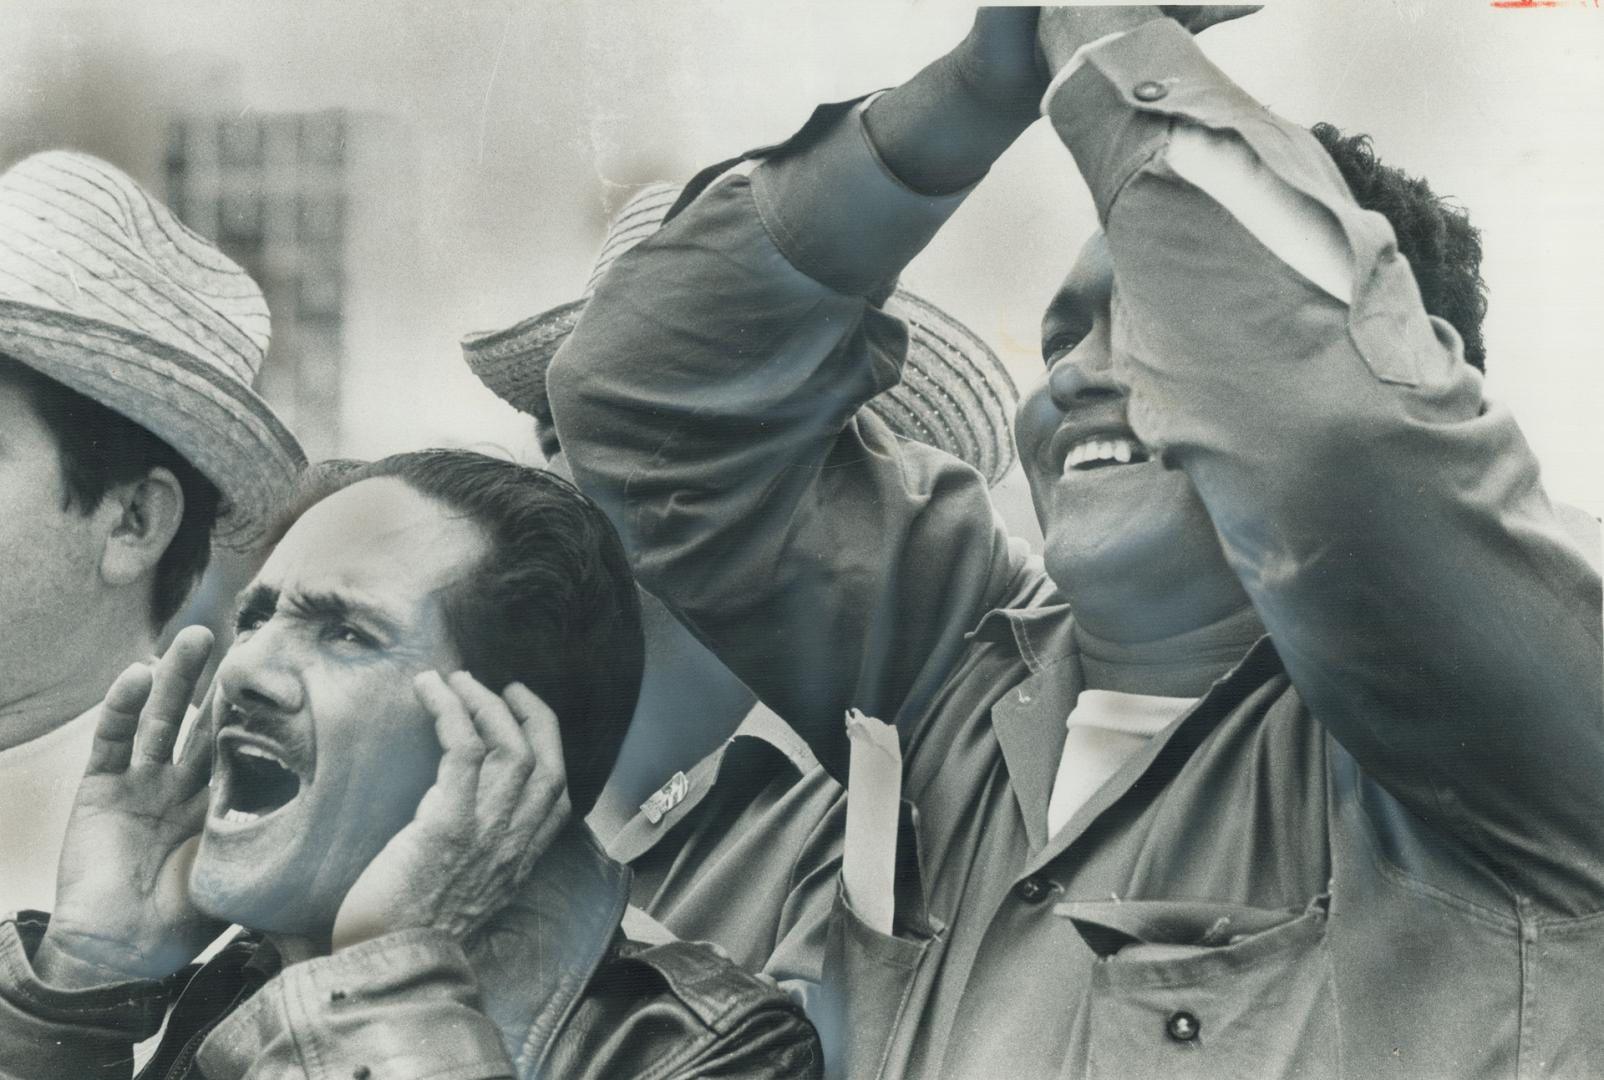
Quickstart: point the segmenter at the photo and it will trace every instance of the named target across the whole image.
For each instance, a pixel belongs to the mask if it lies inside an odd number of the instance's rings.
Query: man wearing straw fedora
[[[0,560],[0,832],[0,910],[49,906],[67,814],[94,737],[92,709],[121,669],[147,656],[207,565],[211,544],[250,547],[304,460],[296,441],[251,388],[268,344],[269,316],[259,288],[243,271],[112,165],[81,154],[57,151],[32,156],[0,174]]]
[[[842,716],[854,709],[894,725],[902,760],[867,789],[894,830],[890,898],[843,887],[832,917],[820,1026],[853,1076],[1594,1076],[1604,1074],[1604,1036],[1594,1016],[1604,981],[1604,711],[1598,570],[1540,486],[1537,465],[1507,409],[1483,394],[1477,331],[1482,305],[1463,222],[1418,183],[1385,184],[1397,221],[1361,208],[1330,147],[1267,110],[1205,60],[1191,35],[1240,7],[981,9],[968,38],[906,83],[867,102],[823,110],[788,144],[702,176],[664,227],[614,263],[549,370],[550,409],[578,482],[614,516],[643,580],[840,775],[863,765]],[[898,379],[910,334],[884,307],[894,280],[995,160],[1041,114],[1049,120],[1088,186],[1101,223],[1043,317],[1044,377],[1016,414],[1016,439],[1045,535],[1043,559],[1027,558],[994,523],[982,480],[970,469],[895,436],[860,406]]]
[[[714,942],[749,970],[764,970],[800,990],[820,977],[823,932],[841,859],[844,812],[841,789],[791,727],[761,703],[650,595],[642,595],[647,651],[641,696],[619,762],[589,821],[612,855],[632,868],[631,902],[680,938]],[[904,380],[866,406],[900,437],[936,447],[972,465],[994,484],[1014,462],[1008,419],[1019,395],[996,354],[965,327],[923,299],[899,289],[887,305],[908,320],[912,337]],[[549,466],[566,475],[568,467],[551,420],[544,373],[596,284],[621,255],[658,229],[681,188],[654,183],[629,198],[611,222],[583,297],[496,332],[470,336],[464,343],[465,360],[486,386],[532,418]]]

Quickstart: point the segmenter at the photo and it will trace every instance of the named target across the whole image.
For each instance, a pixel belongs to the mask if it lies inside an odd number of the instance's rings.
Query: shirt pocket
[[[897,932],[888,936],[867,924],[852,907],[838,881],[825,952],[823,982],[808,1004],[808,1013],[818,1029],[825,1052],[827,1075],[866,1080],[888,1075],[888,1065],[900,1024],[911,1005],[918,973],[943,933],[939,923],[913,929],[899,922]]]
[[[1057,906],[1056,913],[1071,920],[1097,957],[1071,1043],[1065,1075],[1089,1078],[1163,1077],[1167,1080],[1202,1078],[1341,1076],[1340,1033],[1326,939],[1329,897],[1322,894],[1301,911],[1193,901],[1068,902]]]

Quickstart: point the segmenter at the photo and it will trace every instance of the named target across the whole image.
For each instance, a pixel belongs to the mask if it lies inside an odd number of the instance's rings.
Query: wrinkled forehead
[[[368,478],[336,491],[309,507],[284,535],[258,575],[258,580],[279,587],[354,588],[392,593],[398,602],[419,598],[462,579],[483,556],[488,543],[481,529],[464,515],[393,477]]]
[[[1041,338],[1045,354],[1050,343],[1066,333],[1081,337],[1090,331],[1093,321],[1108,310],[1113,284],[1112,266],[1104,233],[1099,231],[1092,234],[1083,246],[1073,266],[1044,312]]]

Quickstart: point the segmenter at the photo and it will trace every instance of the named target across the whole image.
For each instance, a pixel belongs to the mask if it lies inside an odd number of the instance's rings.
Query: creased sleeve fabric
[[[1114,261],[1114,365],[1130,392],[1132,428],[1168,462],[1187,471],[1307,707],[1367,772],[1410,809],[1478,849],[1520,894],[1568,915],[1604,908],[1604,694],[1601,690],[1600,581],[1593,562],[1544,493],[1535,459],[1506,407],[1486,397],[1452,327],[1428,315],[1387,220],[1358,206],[1313,136],[1262,108],[1209,64],[1179,25],[1160,19],[1096,47],[1045,104],[1093,194]],[[1334,289],[1297,271],[1298,259],[1269,245],[1174,152],[1179,134],[1198,129],[1248,155],[1317,231],[1337,241],[1348,278]]]
[[[161,1025],[169,995],[165,984],[155,981],[133,981],[79,990],[68,990],[46,984],[35,973],[31,962],[48,922],[44,916],[25,912],[0,922],[0,1078],[7,1080],[55,1080],[66,1077],[99,1078],[125,1078],[131,1075],[133,1045],[154,1035]]]
[[[460,946],[446,934],[431,930],[407,930],[385,935],[330,955],[288,966],[218,1024],[200,1051],[198,1062],[208,1078],[250,1077],[254,1080],[341,1080],[354,1076],[387,1077],[396,1080],[497,1080],[515,1075],[496,1025],[480,1011],[477,981]]]
[[[662,598],[769,705],[810,741],[824,766],[839,778],[845,771],[844,712],[849,706],[906,725],[917,719],[962,645],[962,636],[998,598],[1024,561],[995,524],[983,481],[967,465],[898,439],[859,407],[897,380],[906,345],[906,327],[878,307],[900,270],[958,205],[962,196],[924,197],[901,185],[878,160],[854,110],[801,150],[783,148],[746,175],[727,175],[612,267],[550,369],[548,385],[558,432],[580,486],[601,503],[621,530],[644,586]]]

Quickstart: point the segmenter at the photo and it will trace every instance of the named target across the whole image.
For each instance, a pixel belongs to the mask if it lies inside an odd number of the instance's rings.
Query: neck
[[[1265,632],[1252,606],[1246,605],[1206,625],[1154,640],[1134,642],[1112,641],[1101,638],[1077,622],[1074,629],[1085,688],[1165,696],[1198,697],[1240,660],[1250,646]]]
[[[35,649],[35,657],[22,657],[0,675],[0,750],[10,749],[54,731],[98,704],[112,682],[129,664],[151,658],[157,643],[142,611],[135,627],[123,621],[103,618],[104,613],[84,614],[76,625],[85,628],[100,627],[90,636],[80,634],[67,645]]]

